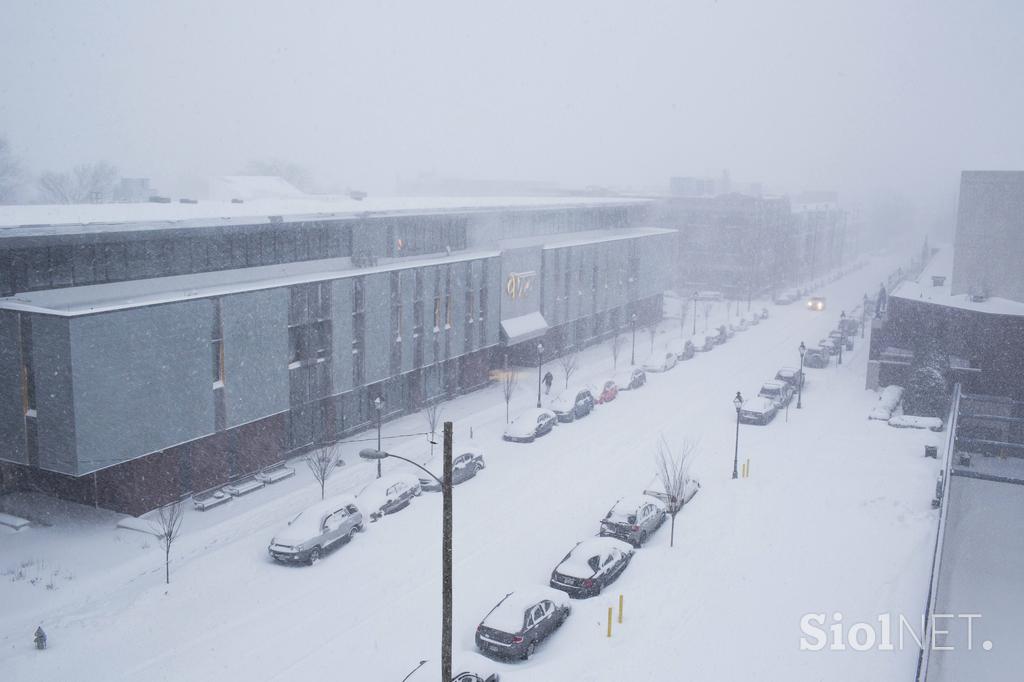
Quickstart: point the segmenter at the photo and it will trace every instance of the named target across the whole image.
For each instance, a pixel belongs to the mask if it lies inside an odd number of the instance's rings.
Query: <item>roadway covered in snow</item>
[[[750,478],[731,480],[735,428],[734,393],[752,396],[782,366],[799,364],[798,346],[827,336],[845,305],[852,309],[895,264],[879,261],[821,289],[830,309],[818,314],[799,304],[769,307],[771,318],[664,374],[650,374],[645,388],[625,393],[577,423],[565,424],[531,445],[502,442],[506,410],[498,385],[445,404],[445,417],[454,421],[456,449],[472,446],[484,451],[488,468],[455,489],[455,649],[472,651],[475,626],[509,590],[546,585],[552,569],[577,542],[597,533],[599,521],[617,499],[654,486],[656,441],[700,443],[693,470],[703,489],[677,518],[675,547],[669,549],[667,524],[641,549],[613,588],[597,598],[574,602],[570,618],[527,663],[494,665],[506,682],[558,680],[911,679],[918,651],[800,651],[800,619],[806,613],[841,614],[843,623],[874,622],[886,612],[918,618],[925,604],[937,514],[929,507],[939,463],[923,457],[923,445],[940,443],[944,434],[891,427],[866,418],[877,394],[863,390],[868,341],[859,339],[841,366],[809,371],[801,411],[792,406],[769,425],[740,427],[739,460],[750,461]],[[162,584],[162,554],[154,539],[129,531],[114,531],[111,515],[94,511],[70,524],[64,506],[50,519],[55,525],[0,534],[0,569],[17,568],[19,558],[70,574],[49,590],[22,580],[0,579],[0,671],[12,680],[359,679],[400,680],[422,659],[436,660],[440,634],[440,495],[425,493],[406,510],[385,518],[311,568],[275,565],[266,553],[270,538],[290,517],[319,499],[319,491],[301,462],[298,476],[211,511],[186,513],[168,587]],[[355,455],[364,442],[344,446],[345,466],[328,482],[328,493],[356,492],[374,476],[374,466]],[[584,351],[573,385],[612,376],[612,356],[607,343]],[[536,401],[536,370],[524,370],[512,405],[512,416]],[[394,453],[424,461],[429,447],[424,436],[385,440]],[[384,425],[384,436],[424,431],[423,415],[411,415]],[[606,611],[623,594],[626,618],[606,638]],[[666,319],[655,344],[659,347],[680,336],[679,320]],[[43,653],[31,649],[31,632],[42,622],[52,647]],[[638,362],[651,348],[646,334],[636,334]],[[548,364],[555,377],[552,398],[564,384],[557,363]],[[712,325],[724,322],[724,305],[709,318]],[[628,363],[629,335],[618,366]]]

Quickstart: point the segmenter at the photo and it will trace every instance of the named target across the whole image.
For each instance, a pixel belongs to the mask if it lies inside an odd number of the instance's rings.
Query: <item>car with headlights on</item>
[[[601,521],[599,535],[603,537],[613,537],[627,542],[637,548],[645,544],[649,536],[664,523],[666,516],[666,507],[661,501],[648,495],[636,495],[620,498]]]
[[[823,311],[826,306],[826,301],[825,297],[819,296],[811,296],[806,303],[807,308],[812,311]]]
[[[589,388],[583,387],[570,388],[563,392],[551,402],[550,408],[560,422],[571,422],[589,415],[592,411],[596,402],[593,394]]]
[[[364,513],[368,514],[370,521],[375,522],[384,516],[401,510],[407,507],[413,499],[421,494],[421,485],[417,476],[410,473],[397,473],[386,475],[371,482],[359,493],[357,500]]]
[[[557,423],[557,419],[553,411],[543,408],[531,408],[518,415],[506,428],[503,435],[504,440],[514,442],[532,442],[537,438],[549,433]]]
[[[363,517],[355,498],[350,495],[340,495],[329,498],[311,506],[297,515],[272,538],[268,550],[273,560],[285,563],[305,563],[311,565],[317,562],[325,552],[353,538],[355,534],[364,528]]]
[[[772,421],[778,412],[778,407],[774,401],[768,398],[760,397],[750,398],[744,401],[741,407],[739,417],[739,421],[745,424],[766,425]]]
[[[642,368],[636,367],[631,368],[620,372],[615,376],[615,381],[619,391],[634,390],[643,386],[646,382],[646,373]]]
[[[486,467],[483,453],[478,450],[464,450],[453,455],[452,466],[452,486],[457,485],[470,479]],[[425,474],[421,474],[418,479],[422,491],[438,492],[442,489],[438,481]],[[437,456],[424,467],[439,479],[443,480],[443,458]]]
[[[533,587],[507,594],[484,618],[476,629],[475,642],[480,651],[489,656],[508,659],[527,659],[533,656],[538,646],[561,626],[571,613],[569,597],[564,593],[549,587]]]
[[[550,587],[564,591],[572,598],[589,598],[600,594],[604,588],[616,580],[628,565],[634,554],[634,549],[621,540],[611,537],[593,537],[578,543],[553,570],[550,580]]]

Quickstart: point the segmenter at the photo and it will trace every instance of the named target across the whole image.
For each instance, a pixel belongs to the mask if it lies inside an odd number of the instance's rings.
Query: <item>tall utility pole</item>
[[[453,521],[452,488],[453,434],[453,422],[445,421],[443,428],[443,478],[442,483],[443,505],[442,580],[442,640],[441,663],[441,680],[452,680],[452,612],[453,608],[452,589],[452,543]]]

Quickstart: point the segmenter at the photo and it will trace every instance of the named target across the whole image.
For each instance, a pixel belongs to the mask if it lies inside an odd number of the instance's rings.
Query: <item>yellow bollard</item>
[[[611,638],[612,634],[612,616],[613,608],[608,606],[607,634],[607,638]]]
[[[621,593],[619,597],[618,623],[622,625],[623,619],[623,605],[624,597]]]

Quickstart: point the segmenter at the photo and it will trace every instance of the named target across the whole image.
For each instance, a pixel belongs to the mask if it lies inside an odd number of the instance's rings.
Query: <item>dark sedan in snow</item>
[[[571,612],[568,596],[561,592],[547,587],[536,587],[507,594],[485,617],[476,630],[475,641],[480,651],[490,656],[511,659],[528,659],[534,654],[538,646],[542,642],[564,623]]]
[[[664,523],[666,516],[666,508],[662,502],[648,495],[636,495],[619,499],[601,522],[599,535],[603,537],[614,537],[629,543],[638,548],[647,542],[648,537]]]
[[[553,571],[550,580],[550,587],[564,591],[572,598],[586,598],[599,595],[604,588],[616,580],[628,565],[635,551],[623,541],[609,537],[594,537],[580,542],[567,554]]]
[[[619,373],[615,378],[616,385],[620,391],[633,390],[643,386],[646,382],[646,372],[642,369],[638,367],[633,367]]]
[[[481,470],[485,468],[485,463],[483,453],[477,450],[467,450],[453,457],[452,466],[452,486],[457,485],[473,477]],[[424,474],[419,476],[419,483],[423,491],[440,491],[441,487],[437,480]],[[425,467],[439,479],[443,477],[443,459],[438,456]]]
[[[760,396],[743,401],[739,416],[739,421],[745,424],[766,425],[772,421],[778,412],[778,406],[772,399]]]
[[[503,435],[504,440],[514,442],[532,442],[537,438],[550,432],[558,422],[557,418],[552,411],[542,408],[530,408],[518,416],[507,426]]]

